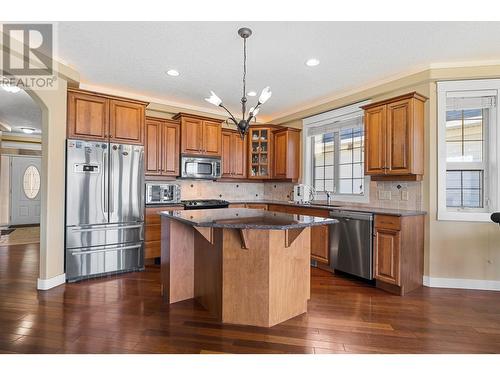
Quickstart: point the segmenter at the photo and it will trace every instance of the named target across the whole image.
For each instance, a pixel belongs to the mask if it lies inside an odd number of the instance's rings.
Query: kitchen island
[[[194,298],[219,320],[224,323],[269,327],[306,312],[307,302],[310,297],[310,227],[337,223],[335,219],[299,215],[244,208],[225,208],[211,210],[161,211],[161,277],[162,295],[165,302],[172,303]]]

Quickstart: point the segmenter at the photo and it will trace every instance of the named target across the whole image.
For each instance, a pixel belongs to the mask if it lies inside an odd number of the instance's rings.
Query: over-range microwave
[[[146,184],[145,195],[146,193],[145,200],[146,204],[163,204],[180,203],[180,186],[176,184],[172,184],[159,182],[147,182]]]
[[[216,179],[221,177],[221,158],[198,157],[186,156],[181,156],[181,178],[212,179]]]

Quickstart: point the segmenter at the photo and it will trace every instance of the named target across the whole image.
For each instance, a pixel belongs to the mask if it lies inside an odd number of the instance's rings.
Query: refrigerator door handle
[[[108,210],[111,214],[114,210],[114,201],[113,203],[114,195],[114,191],[115,187],[113,181],[113,174],[114,176],[113,169],[114,169],[113,150],[111,146],[110,148],[110,152],[109,156],[110,160],[108,173],[109,175],[109,183],[108,181],[110,188],[108,189],[109,195],[108,202]]]
[[[89,232],[104,231],[116,229],[135,229],[142,228],[144,224],[140,223],[142,224],[127,225],[113,226],[105,226],[88,228],[86,227],[79,227],[71,228],[71,231],[76,233],[83,232]]]
[[[108,196],[109,192],[108,177],[108,168],[109,168],[108,164],[107,151],[104,151],[103,154],[103,162],[102,160],[103,166],[104,175],[103,182],[103,193],[104,209],[104,213],[108,213],[109,211],[109,201]]]
[[[82,251],[80,250],[71,252],[71,255],[77,255],[90,254],[106,252],[113,251],[121,250],[125,250],[141,248],[143,244],[139,244],[135,245],[132,245],[119,247],[115,247],[102,249],[87,251]]]

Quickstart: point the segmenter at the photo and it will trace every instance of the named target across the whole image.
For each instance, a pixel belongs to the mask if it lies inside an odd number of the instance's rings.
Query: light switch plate
[[[391,193],[390,189],[389,191],[380,190],[379,192],[378,190],[379,200],[391,200]]]
[[[401,200],[404,201],[408,201],[409,199],[409,194],[407,190],[402,190],[401,193]]]

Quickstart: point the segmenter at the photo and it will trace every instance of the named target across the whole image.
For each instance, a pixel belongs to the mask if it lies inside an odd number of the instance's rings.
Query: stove
[[[210,199],[203,199],[199,200],[184,200],[180,202],[184,205],[184,210],[203,209],[207,209],[226,208],[229,206],[229,202],[224,200]]]

